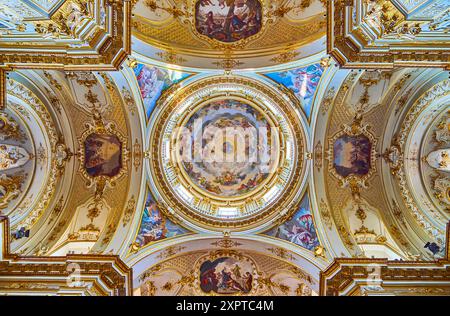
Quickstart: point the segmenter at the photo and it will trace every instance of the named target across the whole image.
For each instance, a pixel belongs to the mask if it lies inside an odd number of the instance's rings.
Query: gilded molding
[[[217,229],[227,229],[240,230],[252,227],[277,216],[279,221],[290,216],[300,201],[292,201],[301,183],[300,177],[304,173],[303,150],[303,131],[301,122],[294,112],[289,110],[290,105],[281,95],[254,81],[240,77],[226,76],[224,77],[215,77],[203,80],[180,90],[178,88],[168,89],[158,101],[157,107],[162,109],[158,117],[157,125],[153,127],[150,150],[150,163],[153,176],[159,192],[165,197],[165,201],[159,201],[158,205],[170,219],[176,215],[187,218],[200,226]],[[201,212],[195,209],[194,205],[187,206],[186,202],[181,202],[168,182],[165,170],[168,166],[162,165],[161,158],[163,151],[162,143],[166,136],[164,126],[158,124],[165,124],[176,107],[195,91],[215,86],[231,85],[244,87],[257,88],[259,93],[263,93],[264,97],[273,100],[280,108],[290,123],[296,136],[292,141],[295,143],[298,158],[292,174],[288,180],[281,196],[277,197],[276,203],[262,208],[256,213],[249,213],[253,215],[228,221],[224,221],[207,214],[202,208]],[[234,95],[245,98],[245,94],[236,91],[236,93],[210,93],[209,97],[228,96]],[[213,202],[212,198],[208,197],[207,202]],[[247,97],[251,97],[250,92]]]
[[[102,291],[98,292],[104,295],[132,295],[132,270],[125,265],[118,256],[100,255],[69,255],[62,257],[21,256],[9,253],[9,220],[5,216],[0,216],[0,223],[3,227],[4,235],[2,238],[2,254],[0,264],[0,278],[7,278],[16,284],[26,276],[27,282],[31,286],[14,286],[11,290],[19,288],[25,288],[34,292],[46,291],[53,286],[59,288],[66,287],[71,280],[71,277],[78,278],[81,283],[77,285],[83,288],[85,284],[92,283]],[[0,285],[0,290],[6,288]],[[102,281],[100,283],[97,278]]]
[[[444,243],[444,232],[435,226],[426,216],[423,210],[418,207],[413,196],[408,187],[405,166],[404,162],[405,158],[405,148],[407,140],[414,123],[422,112],[425,109],[438,97],[442,97],[450,93],[450,80],[444,80],[435,85],[417,100],[408,111],[403,121],[397,138],[393,140],[391,148],[389,153],[395,150],[399,159],[395,159],[395,165],[393,165],[393,161],[390,161],[391,167],[395,176],[398,185],[405,204],[413,217],[419,222],[420,226],[424,228],[428,235],[441,245]]]
[[[425,36],[422,29],[424,21],[407,20],[401,12],[389,1],[382,0],[370,1],[358,0],[354,1],[344,0],[328,0],[327,15],[328,22],[327,31],[327,50],[343,68],[370,68],[374,69],[399,67],[441,67],[450,69],[450,51],[448,41],[448,35],[435,28],[430,23],[430,29]],[[437,47],[433,43],[437,41],[442,44]],[[429,40],[431,35],[435,36],[436,40]]]
[[[6,108],[7,100],[7,94],[6,90],[7,80],[6,74],[7,75],[6,71],[4,69],[0,69],[0,110],[2,110]]]
[[[35,96],[33,92],[20,83],[11,79],[8,82],[8,94],[12,95],[26,103],[37,113],[43,124],[47,127],[46,131],[48,135],[52,152],[53,154],[55,152],[59,139],[54,123],[50,114],[40,99]],[[36,223],[53,198],[54,193],[59,174],[57,160],[52,158],[51,166],[47,182],[37,204],[17,226],[24,226],[29,228]]]

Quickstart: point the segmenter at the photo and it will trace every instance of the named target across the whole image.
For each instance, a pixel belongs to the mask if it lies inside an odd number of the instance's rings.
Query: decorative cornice
[[[25,290],[35,293],[46,292],[56,287],[56,290],[70,285],[72,279],[76,283],[72,286],[76,286],[81,293],[87,293],[91,285],[99,289],[101,294],[118,296],[132,295],[132,269],[126,266],[118,256],[102,255],[69,255],[62,257],[21,256],[9,253],[9,221],[7,217],[0,216],[0,232],[3,231],[3,235],[0,239],[2,243],[0,259],[0,279],[8,279],[7,284],[20,282],[25,276],[28,284],[35,284]],[[5,287],[0,284],[0,291],[13,291],[21,287]]]

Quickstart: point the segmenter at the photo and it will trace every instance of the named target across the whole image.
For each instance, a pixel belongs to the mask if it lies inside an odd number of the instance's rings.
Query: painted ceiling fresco
[[[287,88],[294,92],[295,96],[301,101],[301,105],[306,114],[307,117],[310,118],[312,110],[313,101],[319,82],[324,70],[320,64],[315,64],[302,68],[294,69],[281,72],[270,73],[264,74],[278,83],[283,85]]]
[[[194,112],[187,122],[182,128],[192,132],[192,136],[181,144],[180,156],[188,158],[183,164],[184,169],[188,176],[196,185],[209,192],[222,197],[232,197],[241,195],[251,192],[265,180],[271,171],[269,166],[264,163],[265,157],[259,156],[258,149],[266,155],[271,155],[266,148],[270,148],[271,144],[270,126],[264,116],[251,106],[236,100],[226,99],[209,103]],[[260,133],[255,141],[260,145],[259,149],[249,144],[250,140],[244,135],[250,128],[256,132],[266,128],[266,133]],[[197,147],[194,142],[199,138],[203,139],[204,146]],[[216,133],[223,133],[223,137],[216,138]],[[243,133],[242,137],[236,137],[238,132]],[[203,135],[199,134],[205,131]]]
[[[137,248],[143,247],[153,242],[159,241],[167,238],[171,238],[188,233],[187,230],[175,224],[162,213],[150,192],[149,192],[144,208],[140,225],[136,239],[135,244]]]
[[[262,8],[261,4],[258,0],[236,1],[222,1],[218,0],[210,1],[199,0],[196,4],[195,10],[196,30],[201,34],[213,39],[224,42],[235,42],[249,37],[258,33],[262,27]]]
[[[135,0],[131,1],[15,0],[0,3],[0,294],[90,295],[283,296],[347,295],[450,295],[450,176],[449,1],[401,0],[349,1],[297,0]],[[67,269],[75,261],[80,267],[80,283],[67,283]]]

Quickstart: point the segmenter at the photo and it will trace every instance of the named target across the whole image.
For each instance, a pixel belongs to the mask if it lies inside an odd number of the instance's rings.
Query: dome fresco
[[[182,128],[179,153],[182,166],[186,174],[196,185],[210,193],[223,198],[238,196],[252,192],[266,180],[269,173],[274,172],[274,168],[271,155],[272,142],[271,127],[265,117],[255,109],[248,105],[235,100],[226,99],[209,103],[194,112]],[[197,140],[202,143],[197,146],[196,141]]]
[[[450,148],[449,13],[447,0],[424,1],[250,0],[13,0],[0,3],[0,295],[185,296],[256,297],[297,296],[450,296]],[[305,302],[295,300],[289,308]]]

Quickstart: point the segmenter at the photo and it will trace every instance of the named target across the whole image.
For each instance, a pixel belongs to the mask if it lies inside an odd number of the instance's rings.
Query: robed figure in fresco
[[[249,37],[259,32],[262,26],[262,8],[261,3],[257,0],[199,0],[196,6],[196,26],[198,32],[211,38],[224,42],[235,42]]]

